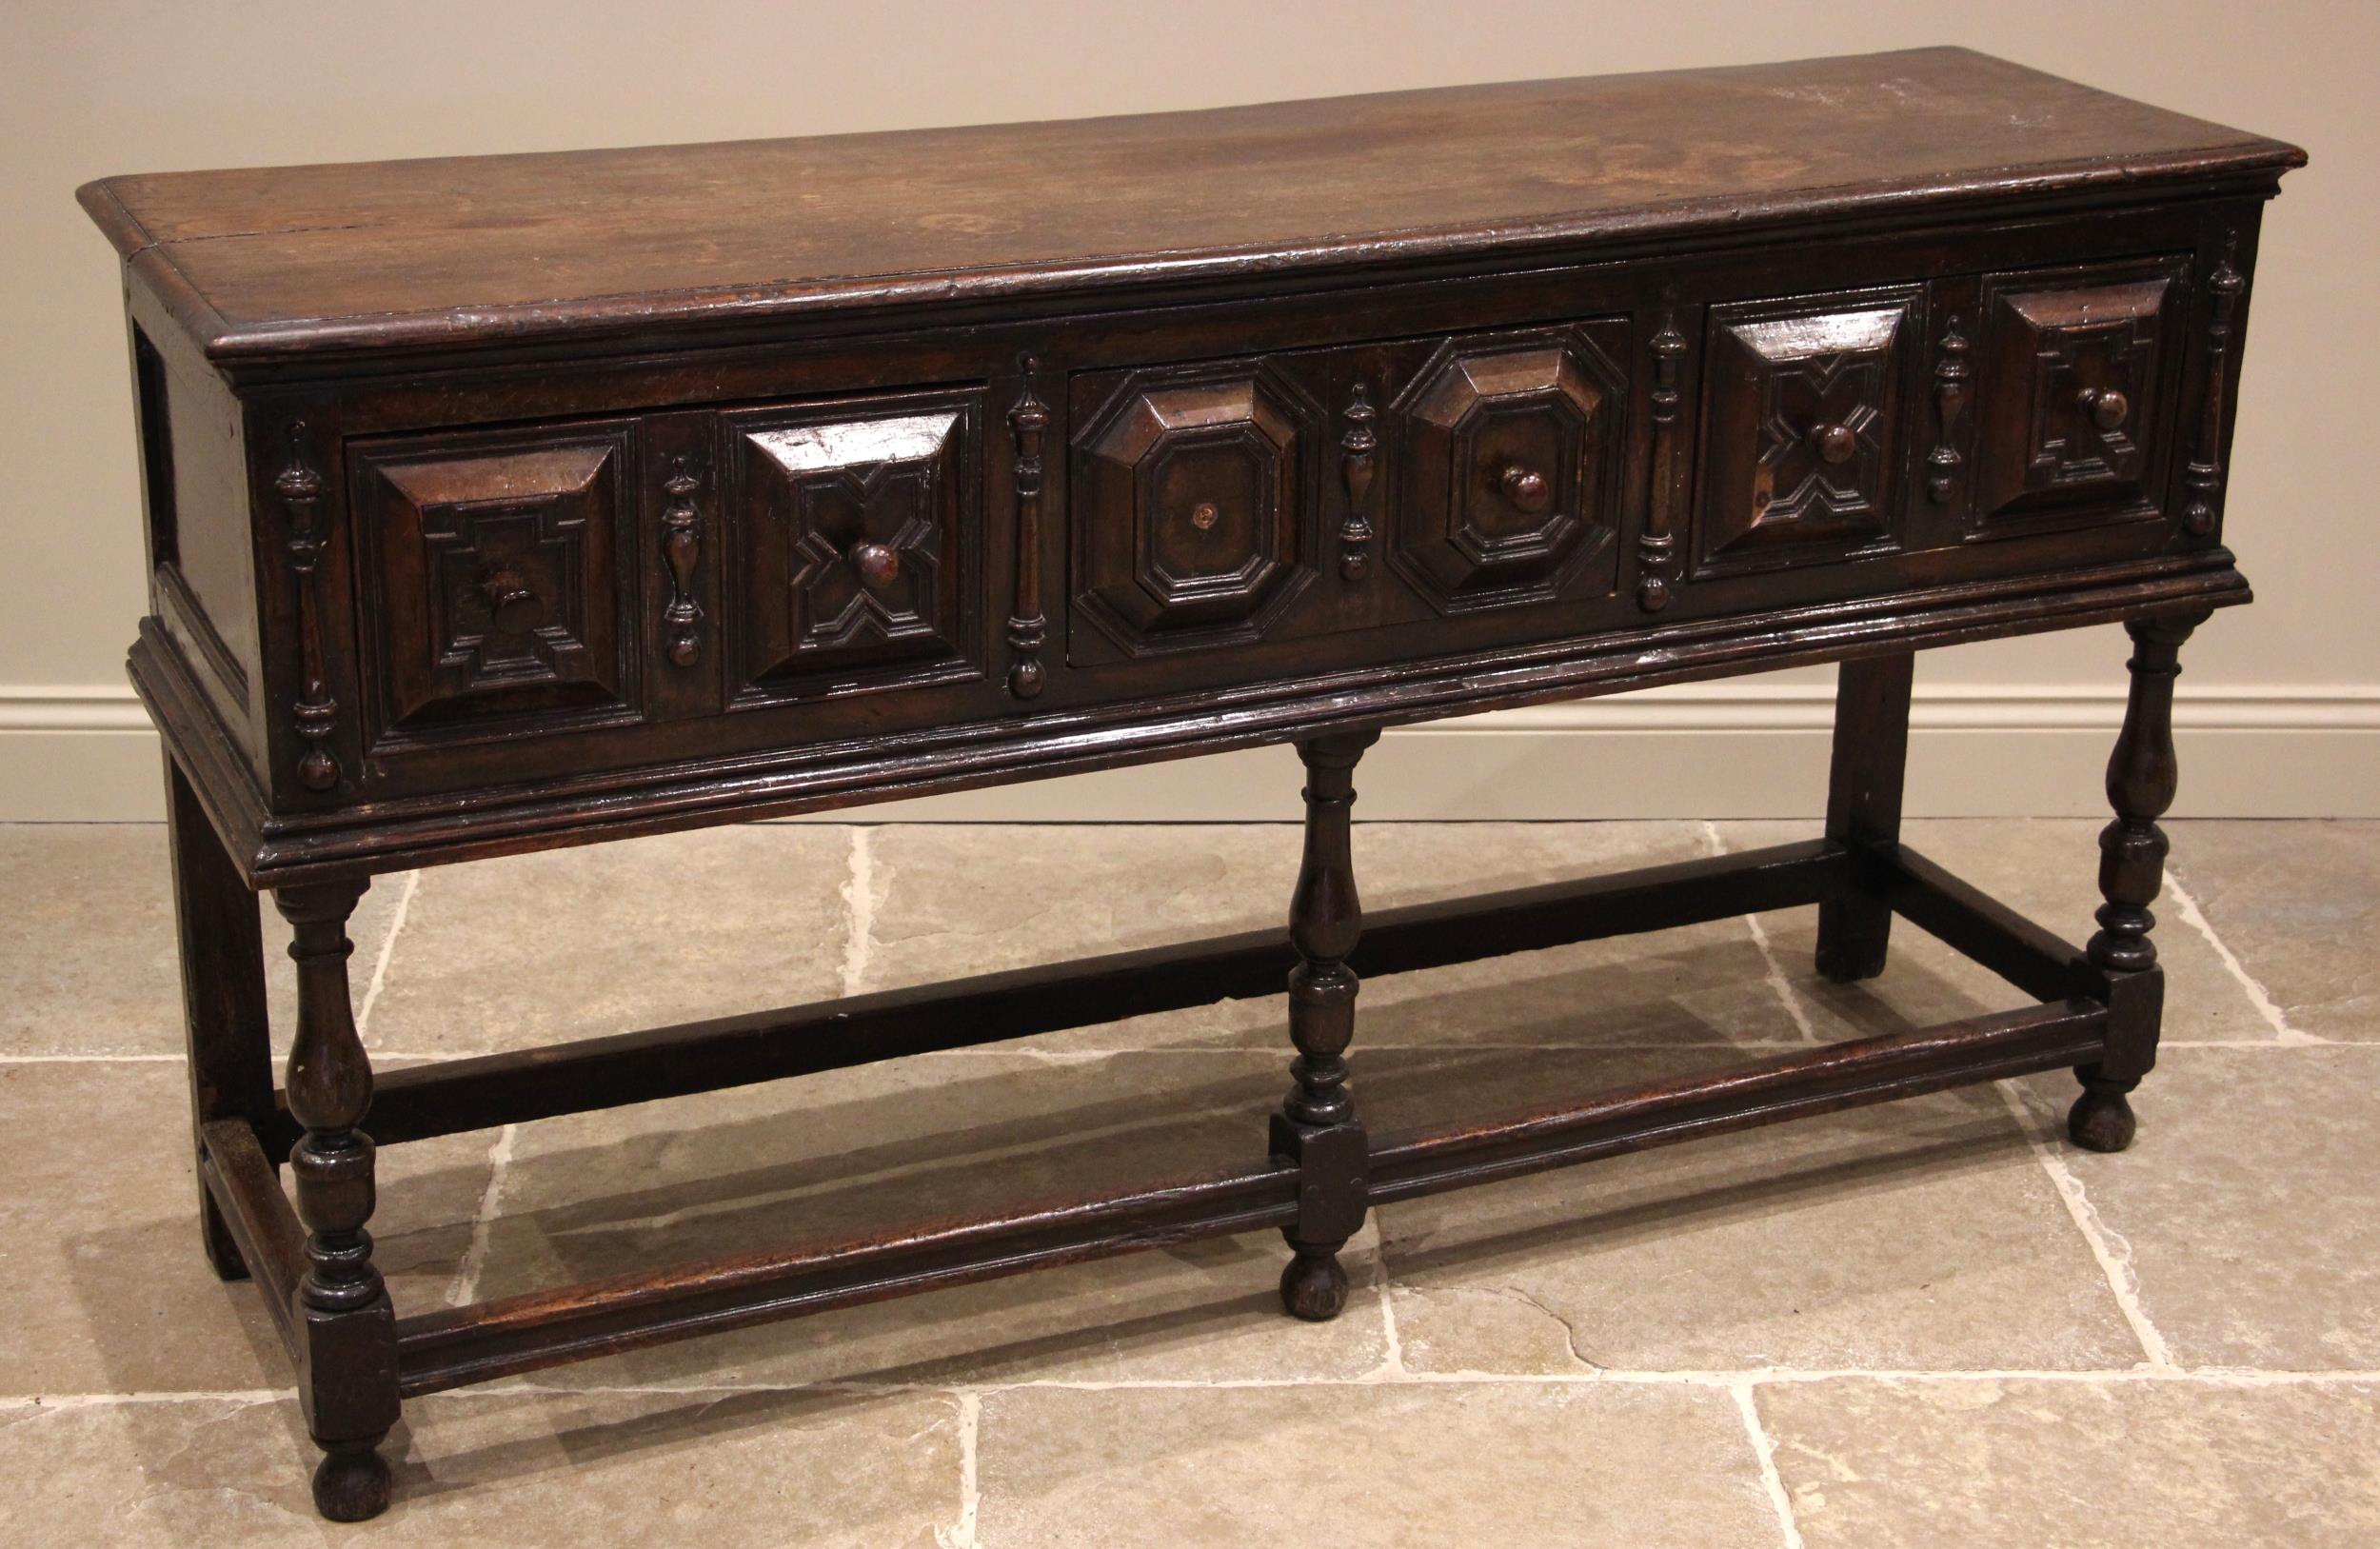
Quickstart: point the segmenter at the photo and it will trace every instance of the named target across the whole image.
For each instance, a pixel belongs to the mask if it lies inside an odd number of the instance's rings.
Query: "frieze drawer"
[[[2145,263],[1993,274],[1982,280],[1978,307],[1976,476],[1969,517],[1972,535],[1989,537],[2088,523],[2154,518],[2163,509],[2170,432],[2181,367],[2180,351],[2172,347],[2175,309],[2185,285],[2186,262],[2178,258]]]
[[[546,758],[522,741],[550,733],[612,730],[747,707],[982,678],[985,659],[982,389],[822,397],[732,409],[669,412],[492,431],[357,439],[347,450],[358,567],[367,779],[393,759],[457,743],[507,740],[522,758]]]
[[[1069,530],[1074,586],[1069,661],[1083,665],[1467,617],[1517,616],[1514,635],[1560,627],[1544,605],[1610,596],[1616,585],[1630,405],[1628,319],[1613,318],[1166,367],[1081,373],[1074,382]]]
[[[643,710],[636,605],[636,509],[641,460],[636,423],[617,419],[514,431],[367,440],[350,448],[353,508],[361,563],[367,746],[382,753],[459,737],[530,733],[635,721]]]
[[[731,694],[741,703],[833,695],[979,676],[983,672],[982,492],[979,474],[982,394],[965,390],[838,400],[733,411],[721,416],[733,558],[729,589]]]

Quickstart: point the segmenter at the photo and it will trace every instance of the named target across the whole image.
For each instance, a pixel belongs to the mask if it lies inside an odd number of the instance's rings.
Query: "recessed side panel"
[[[226,727],[252,730],[263,644],[258,614],[258,583],[242,407],[221,379],[199,360],[182,336],[156,324],[145,297],[135,293],[129,332],[143,494],[148,519],[151,610],[180,649]]]
[[[1709,311],[1702,417],[1703,461],[1694,545],[1694,574],[1705,576],[1831,562],[1895,549],[1900,546],[1902,407],[1919,292],[1914,288],[1717,306]]]

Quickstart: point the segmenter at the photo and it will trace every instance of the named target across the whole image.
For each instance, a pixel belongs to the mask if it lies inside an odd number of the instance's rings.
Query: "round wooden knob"
[[[848,558],[863,583],[871,586],[883,586],[897,578],[900,567],[898,551],[878,543],[864,541],[852,546]]]
[[[2077,406],[2101,431],[2112,431],[2123,425],[2129,413],[2129,400],[2120,390],[2086,387],[2077,394]]]
[[[1837,423],[1820,426],[1812,436],[1818,456],[1829,465],[1838,465],[1848,462],[1857,451],[1857,434],[1849,426]]]
[[[1517,464],[1506,466],[1500,474],[1499,485],[1506,500],[1517,509],[1528,514],[1543,513],[1550,502],[1551,490],[1549,483],[1541,474]]]
[[[536,595],[516,572],[506,569],[494,572],[482,581],[480,589],[488,606],[492,624],[502,634],[522,635],[533,631],[543,620],[545,608]]]

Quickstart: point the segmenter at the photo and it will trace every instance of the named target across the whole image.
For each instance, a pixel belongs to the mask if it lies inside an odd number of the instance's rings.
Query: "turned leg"
[[[375,1206],[372,1142],[359,1128],[371,1101],[373,1078],[351,1014],[345,924],[367,883],[348,882],[281,888],[275,903],[293,926],[299,999],[298,1023],[284,1082],[290,1111],[305,1131],[289,1157],[297,1214],[307,1228],[307,1271],[294,1299],[301,1334],[299,1391],[310,1435],[325,1454],[312,1478],[317,1511],[331,1520],[357,1521],[377,1515],[388,1503],[388,1469],[376,1449],[399,1415],[393,1311],[364,1228]]]
[[[194,1156],[204,1149],[198,1127],[212,1120],[234,1119],[268,1124],[275,1114],[261,931],[256,900],[215,833],[186,776],[169,756],[165,767],[168,828],[182,980],[186,1042],[193,1120]],[[203,1247],[217,1275],[227,1281],[247,1278],[248,1266],[201,1174],[198,1197]]]
[[[1367,1142],[1347,1088],[1344,1053],[1351,1040],[1358,979],[1345,961],[1359,938],[1361,918],[1349,848],[1354,766],[1379,734],[1369,731],[1316,739],[1298,745],[1306,769],[1304,847],[1288,929],[1299,960],[1288,981],[1290,1036],[1299,1053],[1291,1067],[1295,1082],[1272,1125],[1272,1153],[1296,1164],[1300,1174],[1299,1217],[1284,1235],[1294,1254],[1279,1286],[1285,1308],[1299,1319],[1327,1321],[1344,1307],[1348,1281],[1336,1255],[1364,1220]]]
[[[2068,1131],[2075,1143],[2093,1151],[2119,1152],[2131,1143],[2137,1124],[2127,1097],[2153,1065],[2162,1015],[2163,981],[2151,933],[2154,921],[2149,906],[2160,890],[2168,840],[2156,821],[2172,804],[2178,782],[2172,734],[2172,709],[2179,649],[2206,612],[2132,620],[2126,626],[2134,645],[2126,716],[2107,770],[2107,794],[2116,817],[2101,833],[2098,883],[2105,901],[2095,915],[2100,927],[2088,943],[2087,958],[2108,980],[2108,1049],[2100,1061],[2075,1070],[2084,1091],[2068,1115]]]
[[[1846,661],[1840,665],[1825,831],[1828,838],[1856,847],[1886,849],[1897,843],[1901,815],[1914,653]],[[1884,968],[1893,913],[1886,905],[1870,898],[1825,901],[1819,907],[1815,963],[1820,975],[1841,983],[1874,977]]]

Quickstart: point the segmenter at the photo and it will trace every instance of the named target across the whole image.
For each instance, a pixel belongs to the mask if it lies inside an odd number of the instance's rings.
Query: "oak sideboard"
[[[1287,1311],[1327,1320],[1347,1295],[1337,1253],[1377,1204],[1756,1124],[2058,1066],[2076,1070],[2075,1142],[2120,1150],[2156,1048],[2163,991],[2151,933],[2175,781],[2170,713],[2179,648],[2197,624],[2251,595],[2223,539],[2226,477],[2263,207],[2300,150],[1954,49],[1745,68],[1506,84],[1117,118],[717,145],[109,177],[80,195],[123,259],[150,590],[129,669],[165,741],[204,1246],[224,1278],[253,1277],[294,1361],[325,1516],[368,1518],[389,1499],[381,1444],[409,1397],[662,1340],[1210,1234],[1280,1230]],[[373,876],[391,871],[1282,742],[1306,766],[1304,858],[1285,928],[374,1075],[353,1022],[345,923]],[[740,1256],[452,1307],[394,1307],[372,1260],[374,1147],[1282,989],[1292,1084],[1237,1168],[820,1243],[800,1232]],[[1348,849],[1358,761],[1383,727],[1472,711],[1821,662],[1840,665],[1827,819],[1805,844],[1363,916]],[[1369,1134],[1348,1076],[1359,978],[1794,905],[1818,910],[1817,969],[1843,982],[1878,973],[1896,914],[2022,990],[2024,1008],[1433,1128]],[[2109,767],[2097,934],[2073,947],[1898,843],[1914,652],[1953,643],[2113,622],[2132,636],[2130,705]],[[257,889],[292,922],[299,1012],[284,1080],[270,1070]]]

